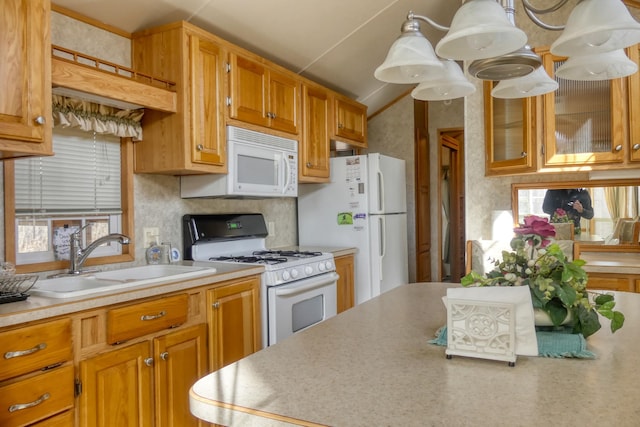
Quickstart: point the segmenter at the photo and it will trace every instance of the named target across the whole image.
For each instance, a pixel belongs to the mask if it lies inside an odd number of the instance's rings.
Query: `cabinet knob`
[[[204,147],[203,144],[197,144],[196,149],[199,151],[203,151]]]
[[[524,151],[522,152],[521,153],[521,157],[523,158],[527,157],[528,153]]]
[[[145,358],[144,361],[145,365],[149,367],[153,366],[153,363],[154,361],[152,357],[147,357],[149,358]]]
[[[621,151],[623,147],[621,146],[623,145],[618,145],[615,147],[615,151],[619,152],[620,151]]]
[[[38,116],[34,119],[35,123],[36,123],[40,125],[44,125],[46,123],[46,119],[42,116]]]
[[[160,354],[160,358],[165,361],[168,360],[169,356],[169,353],[165,351],[166,352],[164,352]]]
[[[213,303],[212,306],[214,309],[218,309],[220,307],[220,303],[221,302],[217,301]]]
[[[312,163],[311,162],[307,162],[306,165],[306,167],[310,168],[311,166],[312,168]]]
[[[343,129],[344,127],[345,126],[341,123],[338,123],[338,129]]]
[[[632,148],[633,148],[634,151],[636,151],[640,149],[640,143],[635,143],[637,144],[634,144]]]

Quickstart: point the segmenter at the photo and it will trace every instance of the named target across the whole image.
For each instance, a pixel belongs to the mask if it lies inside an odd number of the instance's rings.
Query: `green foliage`
[[[462,286],[526,286],[530,288],[533,307],[541,309],[548,313],[553,325],[560,326],[570,313],[574,333],[581,333],[586,338],[601,329],[599,315],[611,320],[611,331],[614,332],[624,325],[624,314],[614,310],[615,305],[614,296],[610,294],[597,294],[592,302],[587,288],[588,276],[583,268],[585,261],[578,259],[569,261],[558,244],[549,244],[545,218],[536,217],[527,221],[528,217],[525,221],[525,225],[515,229],[516,236],[511,242],[512,252],[502,251],[502,260],[494,260],[495,268],[484,276],[472,271],[461,279]],[[535,234],[539,230],[544,230],[545,233]]]

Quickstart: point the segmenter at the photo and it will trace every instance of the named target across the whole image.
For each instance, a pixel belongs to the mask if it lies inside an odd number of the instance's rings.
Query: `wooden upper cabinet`
[[[612,80],[581,82],[563,79],[557,79],[560,87],[554,92],[543,95],[544,111],[543,121],[544,127],[544,166],[589,165],[623,162],[627,144],[628,114],[626,92],[626,80],[620,78]],[[553,78],[558,67],[563,64],[566,58],[554,56],[547,50],[536,49],[541,54],[546,70]]]
[[[277,70],[257,58],[253,58],[234,52],[229,52],[229,89],[228,108],[229,118],[293,134],[299,134],[301,83],[295,74]]]
[[[629,162],[640,162],[640,71],[628,77],[629,121],[630,126],[629,131],[629,154],[628,158]],[[640,43],[627,49],[628,57],[635,62],[640,68]]]
[[[324,87],[304,83],[303,88],[303,135],[299,150],[299,182],[328,182],[330,175],[329,163],[330,159],[330,129],[332,117],[332,106],[330,93]]]
[[[0,158],[4,159],[32,155],[52,155],[52,128],[51,87],[50,2],[46,0],[4,0],[0,6],[0,49],[3,53],[3,66],[0,66],[0,80],[2,84],[2,93],[0,97]]]
[[[367,107],[349,98],[336,93],[334,96],[334,112],[333,135],[337,140],[342,140],[358,147],[367,148]]]
[[[491,91],[497,82],[484,81],[484,100],[486,161],[485,176],[502,175],[531,172],[535,171],[537,165],[535,149],[535,99],[531,98],[515,99],[499,99],[491,96]]]
[[[132,34],[133,65],[136,70],[176,83],[177,103],[177,112],[173,114],[146,109],[142,122],[143,128],[143,141],[135,143],[135,172],[180,175],[196,173],[226,173],[226,140],[223,115],[220,110],[224,100],[224,73],[223,64],[226,53],[224,41],[186,22],[178,22]]]

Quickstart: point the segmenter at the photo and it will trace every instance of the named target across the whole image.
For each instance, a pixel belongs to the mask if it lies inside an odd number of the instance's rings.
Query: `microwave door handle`
[[[282,189],[282,194],[285,194],[291,182],[290,183],[291,171],[291,167],[287,159],[286,155],[282,155],[282,160],[284,164],[284,168],[283,169],[285,172],[285,183]]]

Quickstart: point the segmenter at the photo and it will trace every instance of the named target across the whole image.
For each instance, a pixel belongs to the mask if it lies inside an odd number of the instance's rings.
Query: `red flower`
[[[534,215],[529,215],[524,218],[524,224],[521,224],[517,227],[513,229],[515,233],[524,237],[528,235],[538,235],[541,239],[541,247],[545,247],[551,242],[546,238],[550,237],[554,237],[556,233],[554,226],[550,224],[547,218],[541,217]],[[533,244],[533,241],[528,243]]]

